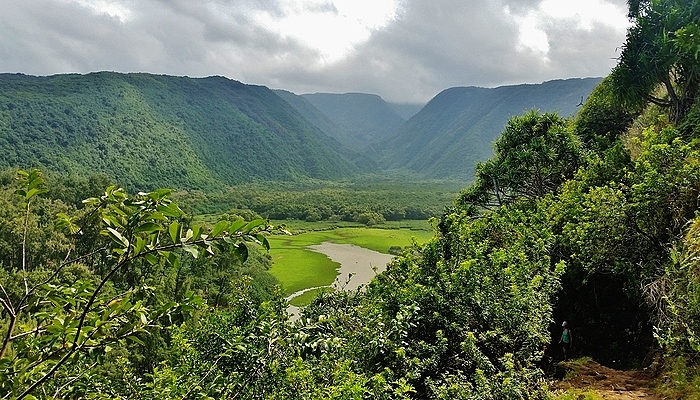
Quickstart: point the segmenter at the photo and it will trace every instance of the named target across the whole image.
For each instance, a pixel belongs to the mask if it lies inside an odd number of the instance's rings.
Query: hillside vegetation
[[[336,179],[354,174],[361,170],[349,160],[359,155],[348,151],[310,124],[282,99],[265,87],[247,85],[221,77],[197,79],[143,74],[122,74],[104,72],[85,75],[62,75],[43,77],[0,74],[0,165],[25,168],[41,167],[51,171],[80,175],[103,173],[115,181],[134,189],[150,189],[161,187],[210,189],[222,183],[229,185],[254,180],[294,180],[306,178]]]
[[[211,190],[222,185],[231,185],[254,181],[298,181],[312,179],[338,180],[366,173],[382,173],[389,169],[418,177],[472,181],[474,164],[491,156],[493,141],[510,117],[532,108],[572,113],[580,99],[588,94],[597,80],[583,79],[547,82],[543,84],[495,88],[452,88],[437,96],[408,122],[378,96],[357,93],[296,95],[289,92],[245,84],[220,77],[198,78],[102,72],[83,75],[29,76],[18,74],[0,74],[0,166],[19,168],[41,167],[48,171],[79,176],[101,173],[124,186],[140,190],[162,187]]]
[[[653,0],[628,2],[631,22],[618,66],[596,88],[574,119],[548,112],[530,111],[511,117],[495,143],[495,156],[475,166],[476,178],[435,221],[436,234],[427,244],[410,246],[362,291],[321,293],[293,323],[286,314],[287,305],[269,272],[268,234],[286,234],[255,218],[248,222],[231,213],[204,227],[193,224],[164,189],[134,195],[113,186],[97,191],[100,180],[63,182],[64,190],[53,191],[38,170],[0,175],[0,395],[15,399],[83,398],[438,399],[546,399],[552,397],[542,364],[545,349],[557,360],[563,319],[573,331],[573,354],[587,354],[603,364],[645,366],[658,375],[664,399],[700,398],[700,218],[697,211],[700,192],[700,2]],[[74,201],[76,192],[93,196],[84,202]]]
[[[599,82],[601,78],[588,78],[550,81],[535,85],[518,85],[493,88],[459,87],[447,89],[437,95],[413,117],[383,142],[372,146],[381,166],[388,169],[406,169],[427,177],[456,178],[467,182],[472,180],[475,163],[485,161],[493,155],[493,143],[511,117],[533,109],[542,112],[556,112],[565,117],[575,114],[582,102]]]

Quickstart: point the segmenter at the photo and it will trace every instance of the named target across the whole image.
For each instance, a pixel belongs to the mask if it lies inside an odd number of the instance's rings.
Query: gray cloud
[[[131,12],[123,18],[102,13],[68,0],[5,0],[0,19],[0,71],[45,75],[59,73],[110,70],[127,72],[136,71],[194,76],[223,75],[237,80],[300,92],[338,92],[355,91],[376,93],[391,101],[423,102],[447,87],[464,85],[493,86],[561,78],[606,75],[615,62],[615,49],[624,41],[624,31],[600,24],[591,29],[580,29],[571,21],[552,21],[543,27],[548,34],[550,49],[546,59],[539,53],[518,48],[519,27],[512,15],[525,15],[539,4],[535,1],[449,0],[404,0],[395,20],[382,29],[375,30],[367,41],[359,45],[346,57],[333,63],[323,63],[321,53],[290,37],[284,37],[266,27],[256,25],[251,13],[255,12],[281,18],[287,11],[274,0],[211,0],[194,2],[187,0],[123,0],[120,4]],[[331,0],[314,6],[313,12],[335,14],[339,12]],[[620,11],[624,14],[625,0],[614,0]],[[504,13],[505,5],[509,7],[511,17]]]

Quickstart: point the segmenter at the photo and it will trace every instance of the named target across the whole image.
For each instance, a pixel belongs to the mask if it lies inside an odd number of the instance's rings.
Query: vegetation
[[[180,273],[184,268],[180,254],[189,252],[192,256],[229,253],[242,261],[247,260],[249,252],[244,242],[254,242],[269,248],[267,240],[259,231],[266,228],[262,219],[247,223],[222,221],[210,230],[184,225],[178,220],[184,213],[167,198],[169,192],[164,190],[130,196],[122,189],[109,186],[102,196],[86,199],[82,210],[71,209],[60,201],[42,202],[37,197],[48,192],[39,171],[19,172],[17,189],[10,195],[7,187],[3,191],[4,209],[18,213],[21,218],[17,223],[18,236],[5,238],[4,245],[11,251],[3,253],[0,303],[4,322],[2,346],[0,350],[0,385],[7,396],[20,399],[39,395],[49,397],[83,397],[85,388],[73,384],[84,376],[90,376],[113,348],[123,348],[128,341],[148,347],[143,335],[183,320],[204,300],[185,286]],[[177,272],[175,287],[163,287],[161,274],[168,270]],[[59,211],[54,224],[48,211]],[[153,355],[140,354],[153,363]],[[163,296],[167,288],[173,291]],[[156,276],[142,276],[145,272]],[[46,251],[49,244],[53,251]]]
[[[353,175],[361,170],[350,162],[360,155],[345,150],[301,117],[293,108],[268,88],[246,85],[220,77],[198,79],[140,74],[122,74],[102,72],[83,75],[61,75],[42,77],[0,74],[0,167],[40,167],[57,173],[84,176],[100,172],[133,190],[150,190],[166,186],[178,189],[198,189],[215,190],[223,184],[231,185],[254,180],[297,180],[306,178],[337,179]]]
[[[220,221],[202,229],[190,223],[164,189],[132,195],[114,186],[81,204],[75,200],[78,187],[90,191],[101,179],[67,180],[68,190],[46,190],[39,171],[20,172],[18,182],[0,174],[0,292],[2,347],[0,351],[0,385],[4,398],[245,398],[290,399],[328,398],[543,399],[549,395],[540,362],[546,345],[557,341],[562,319],[566,319],[574,333],[576,350],[606,364],[641,365],[652,349],[657,352],[664,395],[679,398],[696,396],[700,355],[700,282],[698,278],[700,171],[699,101],[695,92],[673,92],[695,80],[694,65],[683,64],[698,18],[682,19],[696,6],[670,0],[629,2],[633,21],[619,66],[595,91],[576,119],[533,111],[510,119],[496,145],[495,157],[479,165],[476,178],[435,221],[436,233],[428,242],[407,247],[362,291],[320,292],[296,322],[289,321],[283,296],[270,272],[265,221],[245,222],[241,217],[273,212],[239,203]],[[673,42],[660,50],[671,61],[670,86],[662,79],[642,82],[647,94],[627,104],[613,100],[627,95],[617,86],[627,59],[639,43]],[[349,232],[345,230],[300,235],[295,245]],[[292,200],[269,196],[290,210],[298,199],[307,212],[311,203],[300,193]],[[639,63],[640,73],[656,76],[657,64]],[[386,219],[383,208],[367,208],[371,212]],[[660,20],[667,29],[645,30]],[[671,98],[687,96],[688,108]],[[362,243],[388,246],[372,237]],[[321,190],[315,194],[331,199],[335,194]],[[346,215],[331,207],[328,215]],[[594,392],[580,392],[575,396],[594,396]]]
[[[471,182],[475,172],[476,163],[488,160],[493,154],[492,146],[511,117],[525,113],[533,108],[538,111],[557,113],[565,118],[577,112],[577,105],[590,94],[601,78],[587,78],[549,81],[538,85],[525,85],[505,86],[491,89],[474,87],[458,87],[447,89],[437,95],[416,115],[403,125],[381,145],[374,145],[367,149],[368,154],[375,155],[380,162],[380,166],[391,170],[398,169],[411,171],[425,177],[458,179],[464,182]]]
[[[354,222],[367,226],[382,225],[386,222],[399,221],[424,221],[430,218],[439,216],[458,191],[458,185],[453,182],[426,181],[418,182],[408,182],[404,180],[382,180],[378,177],[364,175],[361,179],[344,182],[316,181],[241,184],[221,190],[217,193],[206,193],[199,191],[180,191],[173,195],[184,208],[193,212],[219,214],[223,212],[239,215],[243,217],[258,215],[274,220],[298,220],[312,223],[322,221],[340,223]]]

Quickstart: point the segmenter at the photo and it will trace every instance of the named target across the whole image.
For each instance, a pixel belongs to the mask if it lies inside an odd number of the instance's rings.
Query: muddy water
[[[325,242],[318,245],[314,245],[307,247],[311,250],[326,255],[331,260],[340,264],[339,273],[332,287],[338,290],[354,290],[361,286],[366,285],[376,274],[385,270],[387,265],[391,260],[393,256],[350,244],[337,244],[329,242]],[[287,297],[287,301],[305,292],[317,288],[308,288],[303,290],[296,292]],[[298,307],[290,306],[289,311],[292,318],[299,316]]]

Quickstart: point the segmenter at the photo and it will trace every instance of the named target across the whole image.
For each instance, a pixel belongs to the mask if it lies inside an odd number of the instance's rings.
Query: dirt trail
[[[650,387],[651,377],[649,373],[637,370],[623,371],[612,369],[601,365],[592,360],[583,364],[562,362],[559,366],[576,372],[567,374],[571,377],[556,383],[555,388],[562,391],[569,389],[592,390],[605,399],[614,399],[627,400],[631,399],[662,400],[658,395],[654,394]]]

